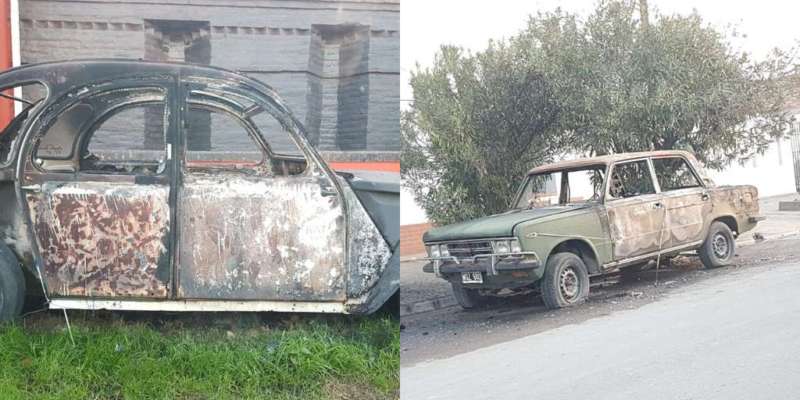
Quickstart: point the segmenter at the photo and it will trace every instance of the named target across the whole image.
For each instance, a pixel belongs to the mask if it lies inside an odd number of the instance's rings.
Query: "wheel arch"
[[[715,218],[709,225],[709,230],[712,223],[717,222],[721,222],[727,225],[731,230],[734,234],[734,236],[738,236],[739,231],[738,228],[738,223],[735,217],[731,215],[723,215]]]
[[[589,274],[594,274],[600,272],[600,266],[596,250],[590,242],[582,239],[572,238],[574,239],[567,239],[560,242],[555,246],[552,249],[548,255],[548,258],[558,253],[569,252],[578,256],[585,264]]]

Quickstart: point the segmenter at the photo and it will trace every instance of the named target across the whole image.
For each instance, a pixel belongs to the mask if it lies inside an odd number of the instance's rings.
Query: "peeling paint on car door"
[[[178,297],[186,299],[225,299],[303,301],[344,301],[346,297],[346,217],[344,200],[329,176],[318,164],[308,159],[287,170],[275,167],[275,160],[279,156],[272,153],[260,131],[248,117],[257,106],[238,106],[226,99],[236,98],[241,103],[246,101],[241,94],[229,93],[222,87],[213,88],[193,84],[187,86],[184,114],[194,113],[195,117],[184,117],[188,120],[202,120],[213,129],[226,129],[228,140],[251,141],[252,155],[239,155],[216,151],[230,147],[209,144],[197,145],[194,138],[200,131],[198,126],[185,125],[182,176],[178,194]]]
[[[629,162],[617,164],[612,167],[605,205],[608,213],[609,229],[613,245],[613,256],[616,261],[661,250],[663,244],[665,224],[665,212],[661,193],[656,193],[648,160],[636,160]],[[623,168],[629,167],[634,171],[630,174],[625,174]]]
[[[663,202],[665,209],[667,231],[664,238],[663,248],[675,247],[704,240],[707,216],[711,213],[712,204],[707,189],[703,187],[700,178],[692,170],[689,163],[680,157],[664,157],[653,159],[653,165],[663,197]]]
[[[122,89],[93,91],[89,88],[79,88],[62,106],[49,113],[50,122],[45,122],[31,152],[26,156],[25,173],[26,184],[22,186],[41,260],[43,278],[49,295],[53,297],[67,296],[166,299],[170,293],[171,269],[171,252],[170,243],[171,221],[169,169],[163,162],[167,157],[164,142],[170,119],[167,94],[172,82],[156,80],[149,83],[140,80],[134,85]],[[90,145],[103,129],[111,129],[107,123],[119,128],[142,134],[149,127],[144,121],[148,111],[157,111],[151,115],[160,124],[151,127],[154,134],[163,141],[147,153],[163,161],[125,161],[106,159],[90,150]],[[139,112],[137,118],[119,117],[127,110]]]
[[[118,183],[78,182],[48,182],[43,185],[41,192],[27,194],[28,201],[43,262],[45,280],[51,296],[124,297],[166,298],[169,292],[170,271],[168,237],[170,224],[169,187],[161,185],[142,185]]]

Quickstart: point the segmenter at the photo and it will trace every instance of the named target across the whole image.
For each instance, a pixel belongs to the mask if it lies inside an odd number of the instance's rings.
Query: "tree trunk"
[[[648,7],[647,0],[639,0],[639,6],[641,22],[641,27],[643,31],[647,31],[649,28],[649,12]]]

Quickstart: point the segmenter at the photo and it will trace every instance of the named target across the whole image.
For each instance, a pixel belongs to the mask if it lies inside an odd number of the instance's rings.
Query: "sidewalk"
[[[425,253],[401,259],[401,316],[415,314],[452,306],[457,304],[452,295],[449,283],[430,274],[422,272],[423,261],[413,261],[417,258],[426,257]],[[754,239],[754,234],[760,234],[766,240],[774,240],[793,235],[800,235],[800,212],[778,211],[778,205],[780,201],[789,201],[800,198],[798,194],[790,194],[764,198],[760,200],[760,212],[767,219],[760,222],[755,229],[740,236],[737,241],[738,246],[748,246],[759,242]]]

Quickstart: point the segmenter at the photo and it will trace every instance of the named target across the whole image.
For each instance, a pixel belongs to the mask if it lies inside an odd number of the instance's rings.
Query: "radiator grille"
[[[471,258],[476,255],[491,254],[492,252],[491,242],[487,241],[479,241],[475,242],[448,243],[447,246],[450,255],[460,259],[465,258]]]

